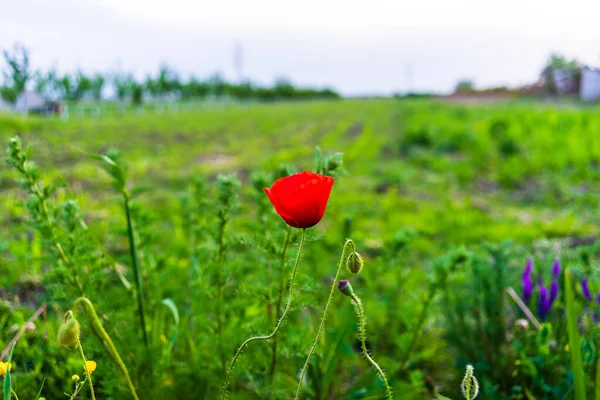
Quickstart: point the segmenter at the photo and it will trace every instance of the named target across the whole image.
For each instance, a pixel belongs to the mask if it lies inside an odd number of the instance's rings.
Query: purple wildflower
[[[560,276],[561,268],[560,262],[558,258],[554,260],[552,268],[552,273],[555,278],[557,278]]]
[[[521,283],[522,283],[523,294],[523,298],[525,302],[529,302],[533,293],[534,285],[531,277],[533,269],[533,258],[528,258],[526,266],[523,272]]]
[[[541,320],[544,321],[546,316],[550,309],[550,303],[548,295],[548,290],[545,286],[541,286],[539,291],[537,308],[538,310],[538,314]]]
[[[559,286],[558,280],[557,279],[553,279],[551,283],[550,291],[549,306],[551,307],[553,303],[558,296]]]
[[[600,292],[599,292],[596,297],[596,301],[599,306],[600,306]]]
[[[530,256],[527,260],[526,266],[523,273],[523,279],[530,278],[533,270],[533,260]]]
[[[523,300],[528,303],[531,299],[534,288],[534,286],[533,281],[529,278],[525,278],[522,280],[523,290]]]
[[[592,300],[592,296],[588,285],[588,279],[586,278],[582,278],[581,283],[581,287],[583,296],[587,301],[591,301]]]

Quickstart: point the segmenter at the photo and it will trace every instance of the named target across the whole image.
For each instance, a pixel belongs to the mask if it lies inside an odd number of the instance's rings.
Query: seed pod
[[[67,312],[66,320],[60,328],[58,334],[58,341],[60,345],[66,347],[70,349],[75,349],[78,344],[80,336],[80,326],[79,322],[75,319],[71,311]]]
[[[479,393],[479,385],[477,380],[474,375],[474,369],[472,365],[467,365],[466,369],[466,373],[461,385],[461,390],[464,397],[468,400],[472,400],[476,398]]]

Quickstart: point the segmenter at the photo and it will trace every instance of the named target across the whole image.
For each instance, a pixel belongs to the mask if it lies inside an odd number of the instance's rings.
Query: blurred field
[[[211,188],[218,173],[235,173],[241,181],[240,208],[232,219],[232,232],[251,236],[265,233],[256,220],[263,200],[253,184],[256,171],[311,170],[316,145],[326,152],[343,152],[345,173],[336,180],[325,219],[312,234],[299,287],[303,313],[296,313],[286,325],[282,354],[286,361],[274,393],[282,399],[293,385],[295,367],[307,347],[301,337],[311,337],[339,249],[345,236],[351,236],[368,259],[359,285],[366,306],[374,352],[391,375],[399,398],[424,398],[423,376],[431,374],[447,394],[459,398],[458,384],[463,370],[459,347],[446,336],[448,320],[443,304],[434,302],[415,353],[408,359],[409,369],[400,368],[434,272],[436,259],[461,245],[478,250],[483,242],[498,244],[510,238],[519,256],[507,262],[506,282],[518,288],[518,278],[530,245],[542,237],[569,246],[594,243],[599,231],[600,155],[600,115],[597,108],[557,108],[522,102],[490,105],[459,105],[429,101],[384,99],[289,103],[141,114],[62,120],[0,115],[0,135],[5,144],[15,133],[30,146],[45,179],[69,183],[56,194],[58,201],[74,195],[90,230],[122,264],[127,265],[124,219],[117,195],[112,191],[110,178],[86,154],[118,149],[129,169],[129,182],[141,190],[136,196],[145,263],[151,309],[160,309],[160,300],[168,296],[176,301],[183,319],[172,363],[162,373],[142,369],[141,350],[135,350],[136,332],[125,321],[134,319],[134,303],[121,297],[113,277],[95,286],[94,296],[134,367],[137,380],[146,384],[146,389],[173,399],[201,384],[207,399],[218,389],[222,375],[214,353],[210,303],[213,295],[187,279],[193,260],[186,246],[189,239],[186,203],[195,178],[204,177]],[[42,299],[28,292],[22,276],[39,276],[46,269],[41,242],[27,227],[22,193],[14,182],[15,172],[4,167],[0,173],[0,222],[5,228],[0,236],[0,291],[21,297],[13,312],[0,321],[0,347],[11,339],[10,322],[26,319],[31,306]],[[270,281],[270,259],[245,238],[232,237],[227,287],[229,327],[225,332],[228,356],[249,332],[263,331],[271,324],[262,319],[262,301]],[[359,398],[378,391],[374,376],[353,351],[351,337],[354,327],[349,304],[338,299],[340,312],[330,318],[326,343],[335,343],[336,360],[322,376],[322,394],[312,390],[310,398]],[[241,398],[262,398],[259,349],[245,351],[245,360],[236,368],[244,377],[237,387]],[[43,370],[52,376],[61,375],[53,361],[40,362],[36,351],[16,348],[15,356],[27,354],[23,371]],[[100,390],[124,398],[111,372],[98,370]],[[54,325],[70,302],[63,297],[50,300]],[[269,215],[269,229],[277,240],[283,229],[276,215]],[[157,319],[154,331],[157,348],[169,332]],[[340,370],[352,377],[343,383],[332,383]],[[213,250],[209,243],[197,255],[204,267],[203,254]],[[507,393],[512,382],[502,382],[497,393]],[[87,346],[101,358],[99,345],[88,342]],[[58,349],[46,350],[58,357],[68,357]],[[244,373],[253,359],[259,366]],[[160,321],[169,320],[161,308]],[[321,360],[331,360],[324,349]],[[346,367],[344,357],[353,361]]]
[[[244,181],[256,169],[267,170],[292,163],[302,169],[311,169],[315,144],[326,151],[343,151],[348,175],[336,187],[328,214],[328,225],[347,217],[354,218],[359,239],[384,239],[399,229],[411,227],[426,234],[424,249],[436,243],[468,243],[487,239],[496,240],[509,236],[519,240],[529,240],[536,237],[586,235],[594,232],[598,168],[600,157],[600,118],[595,109],[555,109],[525,104],[503,105],[482,107],[384,100],[363,100],[253,106],[163,114],[150,114],[69,121],[6,117],[0,120],[2,137],[5,141],[16,132],[32,146],[41,167],[63,177],[79,197],[90,203],[90,212],[102,213],[109,180],[83,152],[102,152],[112,148],[120,150],[127,160],[133,183],[153,186],[152,196],[144,200],[158,204],[157,212],[163,211],[172,193],[184,189],[189,178],[199,174],[234,172]],[[11,187],[8,170],[3,169],[4,187]],[[5,207],[10,208],[12,197],[5,197]]]

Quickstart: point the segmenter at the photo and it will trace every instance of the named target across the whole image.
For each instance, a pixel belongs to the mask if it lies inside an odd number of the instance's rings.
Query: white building
[[[587,67],[582,70],[580,89],[580,97],[582,101],[592,102],[600,100],[600,69],[595,69]]]
[[[26,113],[33,112],[37,112],[44,111],[47,107],[47,102],[40,93],[35,91],[29,90],[24,90],[18,97],[15,103],[14,107],[16,111]]]

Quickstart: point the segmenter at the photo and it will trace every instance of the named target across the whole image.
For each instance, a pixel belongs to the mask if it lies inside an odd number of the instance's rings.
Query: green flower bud
[[[356,252],[352,252],[348,257],[346,264],[348,270],[353,274],[359,274],[361,271],[363,267],[364,263],[362,256],[358,253]]]
[[[78,344],[80,336],[80,326],[79,322],[75,319],[71,311],[69,311],[66,316],[65,322],[63,324],[60,328],[58,334],[58,341],[60,345],[66,347],[70,349],[75,349]]]
[[[348,280],[340,280],[338,284],[338,288],[343,294],[347,296],[352,297],[354,294],[352,287]]]

